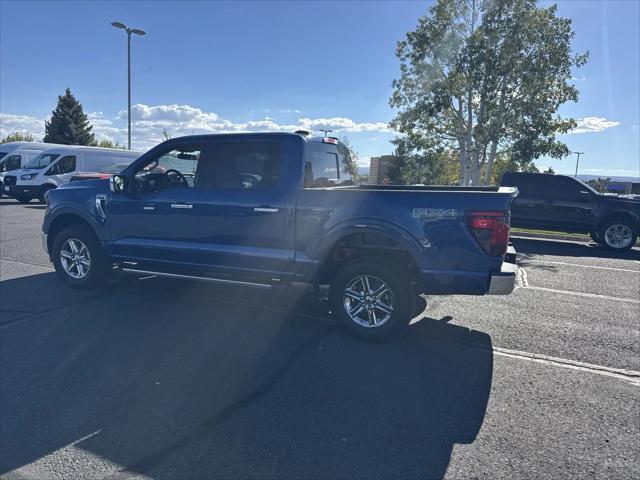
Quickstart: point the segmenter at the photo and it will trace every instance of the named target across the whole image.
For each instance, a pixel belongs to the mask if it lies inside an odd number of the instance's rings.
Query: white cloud
[[[631,175],[640,176],[640,169],[636,170],[616,169],[589,168],[585,169],[581,169],[582,172],[599,173],[606,173],[616,175]]]
[[[0,113],[0,137],[4,137],[15,132],[28,133],[33,135],[38,139],[42,137],[44,132],[44,126],[45,118],[41,119],[26,115],[17,115],[4,113]]]
[[[156,105],[134,104],[132,108],[132,142],[134,149],[143,150],[150,148],[163,140],[163,129],[173,137],[196,134],[255,132],[291,132],[302,129],[318,132],[322,129],[331,130],[335,133],[382,132],[392,132],[385,122],[367,122],[359,123],[347,117],[317,118],[300,118],[297,123],[281,124],[269,116],[260,120],[234,121],[222,118],[214,112],[206,112],[199,108],[188,105]],[[87,113],[94,130],[97,140],[108,139],[125,145],[127,136],[127,128],[126,123],[127,113],[124,109],[115,118],[109,118],[101,111]],[[44,118],[0,113],[0,132],[3,136],[16,131],[33,134],[37,138],[42,138],[44,134]]]
[[[569,134],[595,133],[604,131],[604,130],[618,126],[621,122],[606,119],[602,117],[585,117],[578,120],[577,123],[577,127],[570,131]]]
[[[370,165],[370,157],[362,157],[358,159],[357,163],[358,167],[369,167]]]
[[[571,77],[571,80],[575,82],[582,82],[587,81],[587,78],[584,76],[580,77]]]

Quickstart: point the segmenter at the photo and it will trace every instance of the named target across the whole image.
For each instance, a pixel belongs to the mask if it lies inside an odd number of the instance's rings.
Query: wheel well
[[[321,284],[329,283],[341,265],[356,258],[369,257],[379,257],[396,265],[405,267],[411,278],[416,278],[418,269],[415,261],[409,251],[402,247],[393,236],[377,232],[364,232],[350,235],[339,240],[326,254],[318,272],[317,282]]]
[[[95,234],[94,230],[88,222],[78,215],[72,214],[63,214],[54,219],[48,230],[47,245],[50,253],[52,249],[53,243],[56,237],[63,229],[72,225],[77,225],[86,227]]]
[[[598,230],[600,230],[606,222],[617,219],[628,221],[637,232],[640,228],[640,223],[638,219],[634,215],[629,212],[625,211],[617,211],[606,215],[598,224]]]

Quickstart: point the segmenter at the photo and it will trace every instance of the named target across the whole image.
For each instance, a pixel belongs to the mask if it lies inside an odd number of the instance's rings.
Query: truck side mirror
[[[110,177],[110,190],[115,194],[124,192],[127,188],[127,178],[123,175],[115,174]]]

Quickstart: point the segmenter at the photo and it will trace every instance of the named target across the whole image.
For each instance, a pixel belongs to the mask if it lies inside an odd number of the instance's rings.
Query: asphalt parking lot
[[[618,256],[592,245],[553,241],[513,239],[522,269],[521,287],[508,297],[436,297],[404,334],[389,344],[366,344],[345,336],[328,317],[325,306],[302,289],[265,293],[153,278],[131,278],[95,292],[76,292],[61,286],[39,243],[43,207],[1,199],[0,208],[0,472],[4,478],[382,478],[640,478],[640,249]]]

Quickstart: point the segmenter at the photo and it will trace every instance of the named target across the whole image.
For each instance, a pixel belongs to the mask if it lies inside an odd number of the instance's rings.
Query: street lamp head
[[[146,32],[142,30],[138,29],[133,29],[132,28],[131,33],[139,35],[146,35]]]
[[[120,22],[115,21],[110,24],[114,27],[121,29],[125,29],[127,28],[126,25]]]

